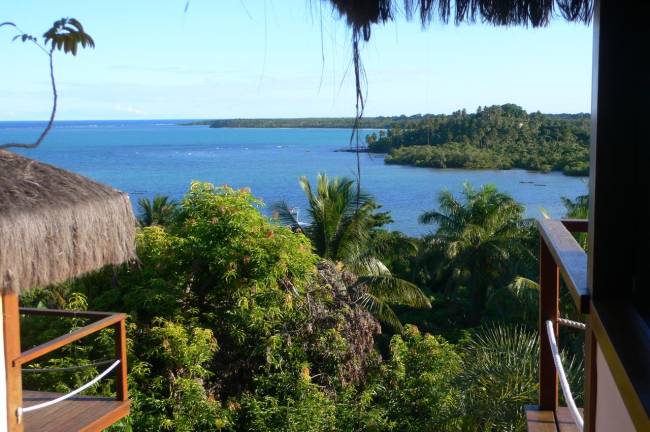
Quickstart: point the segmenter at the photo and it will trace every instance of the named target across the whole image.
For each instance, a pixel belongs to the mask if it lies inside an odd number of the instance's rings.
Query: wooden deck
[[[129,414],[130,401],[118,401],[113,398],[107,398],[87,396],[78,396],[43,409],[23,414],[24,432],[99,432]],[[58,397],[62,394],[46,392],[23,391],[23,407],[29,407]]]
[[[555,414],[551,411],[543,411],[538,409],[537,406],[529,406],[525,407],[527,423],[527,432],[579,432],[579,430],[574,423],[569,410],[567,407],[558,407],[558,408]]]

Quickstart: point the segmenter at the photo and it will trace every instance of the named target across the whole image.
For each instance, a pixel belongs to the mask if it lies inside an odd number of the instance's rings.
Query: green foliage
[[[577,197],[573,200],[563,197],[562,198],[562,202],[566,209],[566,217],[573,219],[588,219],[589,201],[589,195],[583,195]]]
[[[178,207],[178,204],[167,196],[161,195],[155,195],[153,199],[143,198],[138,199],[138,205],[140,212],[138,220],[141,226],[144,227],[154,225],[167,225],[173,220],[174,214]]]
[[[519,327],[487,327],[472,335],[462,348],[463,355],[466,361],[466,367],[463,372],[463,382],[467,389],[465,393],[468,415],[464,420],[464,430],[480,432],[487,431],[509,431],[524,430],[525,426],[522,409],[525,404],[534,403],[537,397],[538,379],[537,375],[539,354],[538,338],[536,334]]]
[[[464,144],[456,142],[449,142],[438,146],[422,145],[399,147],[391,151],[385,158],[385,163],[390,164],[405,164],[420,167],[445,168],[488,169],[509,169],[513,168],[513,162],[507,158],[503,158],[493,150],[487,149],[470,147]]]
[[[562,197],[562,202],[566,209],[566,213],[565,217],[571,219],[588,219],[589,215],[589,195],[584,195],[576,197],[574,200]],[[574,236],[582,248],[586,251],[588,248],[588,242],[587,233],[573,233]]]
[[[516,269],[517,261],[526,256],[530,246],[529,241],[531,237],[530,224],[523,218],[524,208],[508,195],[499,192],[494,186],[486,185],[476,192],[470,184],[465,184],[460,201],[449,191],[441,192],[439,198],[439,209],[423,213],[420,218],[421,223],[437,225],[437,231],[429,240],[430,246],[441,250],[444,256],[439,275],[447,281],[449,289],[457,289],[464,286],[470,290],[471,300],[471,322],[478,324],[483,314],[489,293],[501,284],[506,285],[516,274],[511,273]]]
[[[384,408],[390,428],[385,430],[404,431],[446,431],[459,430],[457,426],[462,407],[460,390],[456,385],[456,380],[462,369],[461,358],[452,346],[441,338],[421,333],[413,326],[407,326],[403,336],[395,335],[390,344],[390,359],[382,366],[377,378],[375,402]]]
[[[336,422],[334,401],[317,385],[312,383],[309,368],[305,365],[301,370],[290,372],[272,372],[267,375],[260,376],[255,383],[258,390],[253,394],[244,394],[241,400],[242,415],[239,419],[238,429],[245,430],[268,432],[281,430],[292,432],[317,432],[334,431]]]
[[[75,343],[63,346],[57,353],[44,356],[29,364],[23,375],[23,384],[26,388],[66,393],[79,387],[92,379],[101,372],[102,366],[94,366],[92,362],[111,358],[114,354],[113,329],[105,329],[81,343]],[[24,317],[22,320],[21,343],[29,347],[40,344],[87,325],[88,319],[80,318]],[[57,309],[84,311],[88,305],[86,296],[78,292],[70,292],[65,288],[57,290]],[[22,305],[43,307],[47,305],[39,299],[52,299],[47,290],[42,289],[29,292],[21,300]],[[88,394],[103,395],[110,395],[114,384],[113,378],[107,378],[87,391]]]
[[[372,240],[377,228],[390,221],[389,214],[378,212],[380,207],[371,196],[359,190],[352,179],[337,177],[330,179],[324,174],[318,174],[315,191],[307,177],[300,178],[300,184],[307,197],[310,222],[306,227],[301,227],[286,202],[274,205],[276,214],[281,221],[291,226],[297,227],[304,232],[311,241],[316,253],[323,258],[342,263],[347,268],[359,276],[356,285],[357,290],[361,295],[357,301],[370,311],[379,319],[396,329],[401,330],[401,324],[390,305],[399,304],[419,308],[430,308],[430,301],[417,286],[407,281],[393,276],[388,268],[377,257],[379,251],[371,246],[379,244]]]
[[[217,344],[211,330],[197,327],[189,329],[181,324],[161,319],[155,319],[147,337],[152,349],[142,353],[131,373],[130,380],[137,385],[132,387],[132,398],[134,402],[133,414],[129,419],[135,430],[172,430],[181,432],[218,430],[229,423],[228,413],[221,409],[220,403],[208,394],[203,380],[212,375],[206,367],[217,349]],[[162,373],[152,374],[152,365],[156,365]]]
[[[429,115],[390,127],[384,135],[371,134],[366,138],[370,151],[388,153],[385,160],[388,164],[404,164],[425,167],[445,168],[500,169],[520,168],[544,172],[561,171],[568,175],[588,176],[589,150],[589,118],[588,114],[572,115],[550,115],[538,113],[527,114],[522,108],[512,104],[479,108],[475,114],[467,114],[465,110],[455,112],[451,115]]]
[[[537,333],[518,326],[491,326],[482,328],[468,336],[461,346],[461,351],[465,365],[462,375],[462,385],[464,389],[465,413],[462,431],[477,432],[525,431],[525,420],[522,407],[527,404],[536,403],[538,392],[539,339]],[[572,387],[576,392],[577,400],[581,401],[582,375],[582,363],[569,355],[563,354],[563,361]]]
[[[141,228],[137,235],[138,265],[105,270],[52,290],[33,291],[23,302],[32,306],[85,295],[90,309],[123,311],[129,314],[129,376],[133,410],[125,425],[137,431],[179,430],[238,430],[265,425],[276,430],[315,430],[319,421],[331,431],[336,405],[333,396],[338,388],[362,382],[377,356],[373,349],[372,335],[378,331],[378,323],[349,298],[346,287],[336,291],[317,269],[318,257],[312,253],[309,240],[303,235],[270,223],[259,211],[261,203],[246,190],[235,190],[203,183],[194,183],[167,224]],[[100,347],[114,348],[109,337],[104,343],[77,354],[61,352],[67,364],[83,364]],[[53,338],[61,333],[64,323],[56,326],[58,334],[43,332],[45,321],[29,321],[24,328],[37,341],[39,336]],[[32,383],[43,388],[59,383],[36,376]],[[111,394],[111,382],[100,390]]]
[[[63,18],[54,22],[52,27],[43,34],[44,45],[51,44],[51,50],[62,50],[66,53],[71,53],[76,56],[79,44],[84,48],[89,47],[94,49],[95,45],[93,38],[85,32],[81,23],[77,20],[73,18]]]
[[[523,431],[522,405],[536,400],[538,347],[536,333],[523,326],[534,320],[537,288],[530,279],[513,277],[531,261],[530,230],[523,218],[521,206],[489,186],[476,191],[467,185],[461,199],[442,193],[439,211],[425,213],[423,221],[437,223],[437,233],[420,240],[381,230],[382,214],[369,196],[358,202],[368,206],[365,214],[355,214],[357,196],[352,182],[337,179],[330,181],[323,176],[312,195],[314,207],[334,229],[310,226],[305,234],[272,223],[258,211],[262,205],[250,192],[195,182],[164,223],[139,228],[137,238],[138,264],[104,270],[72,282],[26,293],[20,301],[27,306],[123,311],[130,315],[127,329],[131,415],[111,430],[154,431],[194,431],[435,432]],[[27,366],[32,368],[77,366],[114,356],[113,331],[108,329]],[[67,392],[96,376],[98,367],[78,370],[23,375],[26,388]],[[86,324],[87,320],[32,317],[22,322],[23,341],[29,347]],[[392,315],[458,340],[457,345],[408,325],[388,343],[382,360],[374,339],[381,327],[368,311],[384,317]],[[312,252],[312,230],[331,234],[364,227],[359,235],[339,235],[351,245],[333,247],[331,239],[324,241],[337,263],[321,259]],[[518,326],[500,325],[467,329],[476,290],[485,290],[486,320],[524,323]],[[420,305],[429,300],[417,286],[393,277],[391,270],[436,292],[432,311],[400,307],[381,311],[385,304]],[[563,355],[574,391],[580,389],[582,366],[578,356]],[[90,393],[112,396],[114,381],[106,378]],[[574,340],[562,336],[563,346]]]
[[[90,35],[86,33],[81,23],[77,20],[73,18],[63,18],[54,22],[52,26],[43,35],[43,46],[50,46],[49,54],[56,50],[76,55],[79,45],[84,48],[94,48],[95,44],[93,39]],[[19,30],[19,33],[12,40],[19,40],[23,42],[31,42],[41,47],[36,37]],[[19,29],[13,22],[2,22],[0,27],[7,26]]]
[[[486,307],[486,314],[491,317],[498,317],[497,321],[513,323],[517,323],[531,327],[536,326],[538,322],[539,306],[538,302],[539,296],[539,286],[537,282],[528,278],[521,276],[516,276],[512,282],[501,288],[491,292],[488,297]]]

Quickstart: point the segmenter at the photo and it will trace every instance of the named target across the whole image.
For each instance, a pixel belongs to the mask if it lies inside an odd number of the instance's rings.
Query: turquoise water
[[[165,194],[178,198],[185,192],[191,180],[200,180],[237,187],[248,187],[268,204],[281,200],[304,210],[305,201],[297,179],[304,174],[313,180],[318,172],[355,177],[355,154],[333,151],[348,146],[350,131],[342,129],[212,129],[201,126],[178,126],[176,121],[82,121],[58,123],[40,148],[22,152],[33,158],[75,171],[128,192],[135,203],[139,197]],[[385,165],[381,156],[362,154],[362,186],[391,212],[396,222],[389,227],[413,235],[430,231],[430,227],[418,225],[417,218],[421,212],[435,207],[439,190],[461,191],[463,182],[469,181],[476,186],[489,183],[510,194],[526,206],[528,217],[541,217],[540,207],[553,216],[561,216],[564,211],[560,197],[574,198],[587,192],[587,179],[564,176],[559,173],[543,174],[517,170],[445,170]],[[41,123],[31,122],[0,122],[0,142],[33,140],[40,132]]]

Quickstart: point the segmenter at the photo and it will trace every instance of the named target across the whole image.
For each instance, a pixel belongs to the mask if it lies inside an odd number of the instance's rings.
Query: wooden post
[[[116,359],[120,360],[120,364],[116,368],[116,399],[120,401],[124,401],[128,400],[127,360],[126,330],[125,319],[123,319],[114,326],[115,331]]]
[[[7,430],[10,432],[23,432],[23,425],[16,413],[18,407],[22,406],[22,384],[21,365],[14,366],[14,360],[21,355],[20,332],[20,320],[18,302],[18,296],[13,293],[1,294],[2,300],[4,348],[5,352],[7,412]]]
[[[554,324],[556,339],[558,334],[558,321],[560,276],[558,267],[543,238],[540,237],[540,287],[539,310],[540,355],[539,366],[539,410],[556,410],[558,403],[558,379],[546,329],[546,321],[551,320]]]

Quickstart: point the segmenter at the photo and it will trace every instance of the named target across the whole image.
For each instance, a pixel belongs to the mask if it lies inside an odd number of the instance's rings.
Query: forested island
[[[278,118],[274,119],[270,118],[262,119],[225,119],[198,121],[182,124],[189,126],[209,126],[212,128],[353,128],[355,125],[355,117],[341,117],[339,118]],[[409,116],[401,115],[403,116],[385,116],[361,118],[359,127],[363,129],[387,129],[400,124],[406,124],[409,122],[417,121],[423,116],[419,115]]]
[[[476,109],[476,113],[470,115],[463,109],[448,115],[426,115],[401,123],[397,123],[387,129],[367,136],[368,147],[371,152],[388,153],[385,159],[386,164],[402,164],[422,167],[484,169],[505,169],[518,168],[545,172],[561,171],[568,175],[588,176],[589,164],[590,117],[586,114],[556,114],[528,113],[516,104],[505,104]]]

